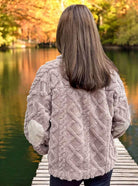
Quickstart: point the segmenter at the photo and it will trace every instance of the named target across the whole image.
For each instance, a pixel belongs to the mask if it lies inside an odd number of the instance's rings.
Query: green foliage
[[[8,16],[7,14],[0,12],[0,47],[4,45],[8,45],[13,41],[15,40],[16,31],[17,29],[17,25],[14,21],[12,17],[13,16]]]
[[[108,43],[112,44],[114,40],[114,36],[116,32],[118,29],[119,25],[118,20],[116,16],[116,14],[110,14],[110,12],[105,16],[104,21],[104,23],[100,26],[99,30],[101,38],[102,43],[104,44]]]
[[[119,21],[120,25],[118,30],[115,35],[116,39],[115,37],[114,43],[116,44],[123,45],[134,45],[138,44],[138,24],[137,20],[138,16],[135,10],[134,9],[130,9],[127,13],[127,14],[122,17]]]
[[[137,45],[138,43],[138,30],[137,9],[134,1],[133,4],[129,4],[133,2],[131,2],[127,0],[120,0],[115,3],[114,0],[94,0],[96,1],[91,1],[92,3],[91,11],[96,21],[99,31],[102,43],[105,44],[109,44],[128,45]]]

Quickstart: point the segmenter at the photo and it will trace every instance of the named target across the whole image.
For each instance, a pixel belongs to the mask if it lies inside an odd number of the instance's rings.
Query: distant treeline
[[[112,45],[120,45],[133,46],[138,45],[138,7],[137,0],[75,0],[51,0],[53,1],[47,0],[48,1],[42,0],[19,0],[21,1],[16,0],[12,1],[6,0],[0,0],[0,47],[6,47],[12,44],[13,45],[16,41],[18,39],[39,44],[40,47],[48,45],[44,43],[51,43],[55,43],[56,35],[56,30],[59,18],[64,9],[68,6],[72,4],[85,4],[89,8],[93,15],[100,33],[102,43]]]

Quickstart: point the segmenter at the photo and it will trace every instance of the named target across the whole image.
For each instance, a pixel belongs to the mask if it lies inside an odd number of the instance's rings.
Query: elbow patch
[[[37,146],[41,144],[42,143],[43,143],[44,136],[45,132],[42,125],[36,121],[34,120],[30,120],[30,122],[28,124],[28,135],[29,141],[33,146]]]

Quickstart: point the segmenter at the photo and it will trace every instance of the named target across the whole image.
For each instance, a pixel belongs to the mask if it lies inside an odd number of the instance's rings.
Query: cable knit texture
[[[37,72],[34,81],[31,86],[29,94],[27,97],[27,109],[25,114],[24,127],[24,133],[27,139],[32,145],[36,152],[41,155],[48,154],[48,162],[49,174],[69,181],[74,180],[89,179],[101,175],[103,175],[113,169],[117,158],[117,153],[113,138],[118,138],[123,135],[130,125],[131,119],[128,103],[123,83],[119,75],[114,71],[111,72],[111,81],[110,85],[94,92],[88,92],[82,89],[76,89],[71,87],[65,73],[65,68],[62,59],[62,55],[59,55],[55,60],[49,61],[40,67]],[[42,126],[40,131],[40,125]],[[43,126],[44,133],[42,130]],[[38,138],[39,140],[35,143]]]

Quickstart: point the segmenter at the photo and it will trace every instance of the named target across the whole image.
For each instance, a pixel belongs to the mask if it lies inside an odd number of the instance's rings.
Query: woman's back
[[[119,75],[118,70],[110,59],[106,55],[103,50],[97,28],[92,15],[88,8],[83,5],[72,5],[65,9],[61,15],[57,29],[57,34],[56,41],[58,50],[62,55],[58,56],[55,60],[50,61],[40,67],[37,73],[27,98],[27,108],[25,116],[24,131],[26,137],[33,146],[36,151],[41,155],[48,154],[49,169],[49,173],[55,177],[69,181],[93,178],[108,173],[110,175],[99,179],[99,183],[105,186],[109,185],[111,173],[115,163],[117,155],[113,139],[122,136],[130,124],[131,119],[127,100],[124,87]],[[52,186],[58,185],[57,179],[52,178],[50,183],[55,182]],[[59,185],[66,185],[61,180]],[[72,185],[72,182],[67,183],[67,185]],[[89,183],[85,185],[91,185]],[[97,180],[95,184],[97,185]]]
[[[55,59],[41,66],[37,73],[28,97],[28,105],[34,105],[32,110],[32,106],[28,107],[28,113],[26,113],[26,121],[31,120],[27,116],[34,115],[33,120],[41,123],[47,133],[46,139],[48,147],[44,146],[39,146],[39,148],[33,148],[40,154],[48,153],[49,169],[49,173],[56,177],[57,177],[71,181],[73,179],[78,180],[92,178],[96,176],[103,175],[113,169],[116,159],[116,150],[114,144],[113,138],[121,136],[130,125],[130,114],[123,84],[117,72],[113,71],[111,73],[111,80],[110,85],[94,92],[90,92],[82,89],[78,89],[71,87],[68,80],[64,78],[64,64],[62,60],[62,54]],[[49,119],[51,124],[49,129],[48,123]],[[27,137],[27,127],[25,131]]]

